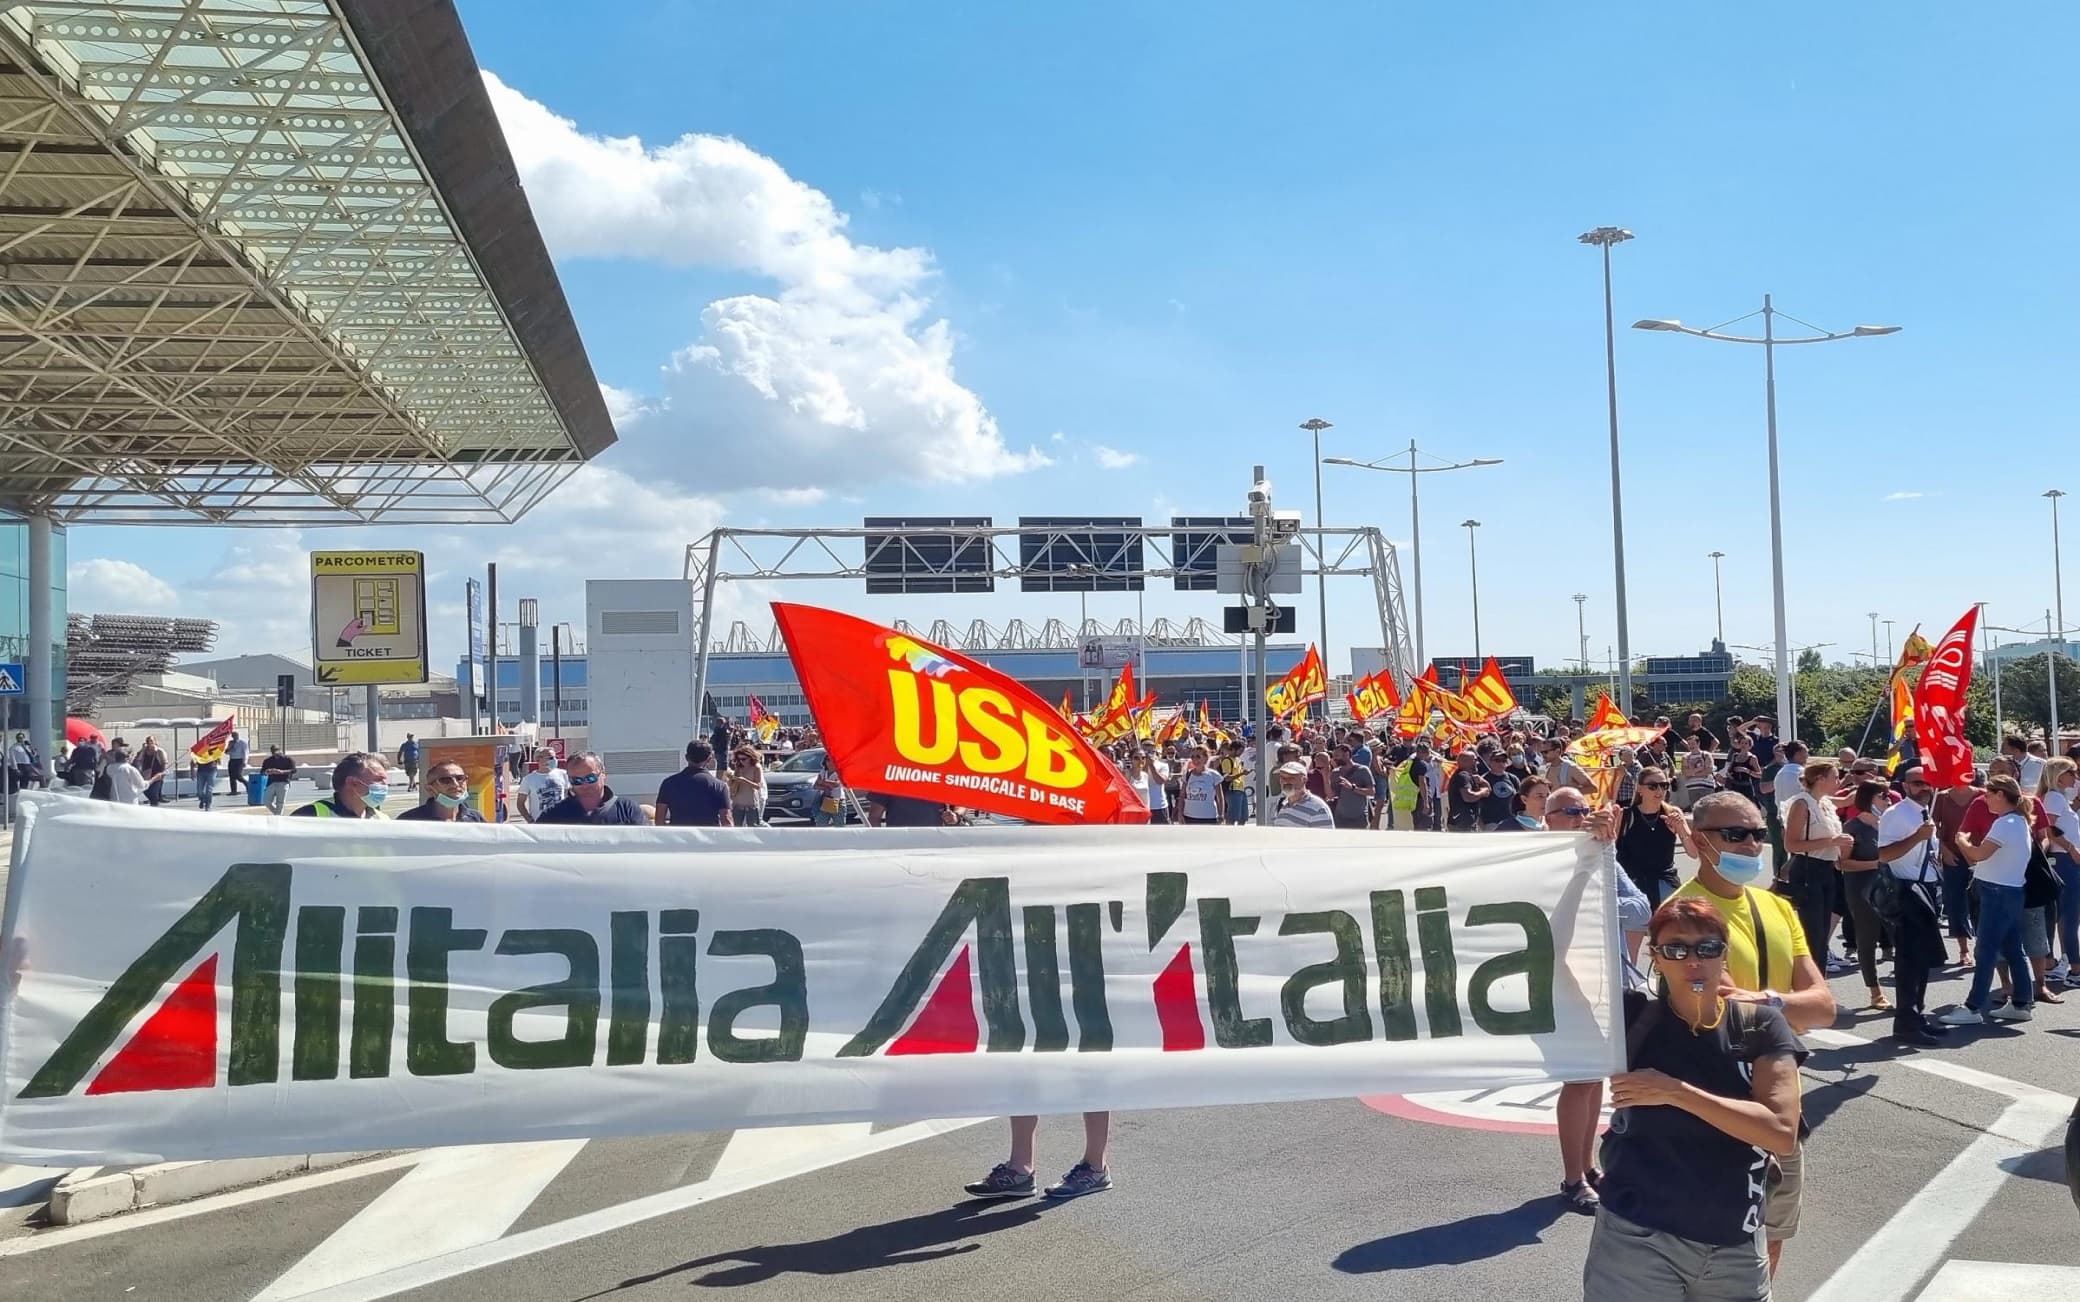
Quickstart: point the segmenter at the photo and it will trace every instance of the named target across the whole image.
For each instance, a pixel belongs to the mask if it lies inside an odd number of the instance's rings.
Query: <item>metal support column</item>
[[[540,667],[536,627],[523,621],[518,631],[519,671],[521,677],[519,702],[521,722],[534,726],[540,722]]]
[[[47,779],[53,777],[56,751],[64,733],[57,706],[60,684],[54,663],[61,637],[52,611],[55,576],[53,521],[47,514],[31,514],[28,518],[28,560],[29,618],[25,692],[29,723]]]
[[[500,731],[498,656],[499,609],[496,566],[495,562],[487,564],[486,603],[486,684],[484,690],[488,708],[488,734],[495,734]]]
[[[695,734],[704,734],[714,723],[706,715],[708,662],[711,637],[713,607],[719,572],[722,535],[719,530],[711,532],[703,582],[701,606],[696,618],[696,634],[693,689],[693,708],[696,721]]]

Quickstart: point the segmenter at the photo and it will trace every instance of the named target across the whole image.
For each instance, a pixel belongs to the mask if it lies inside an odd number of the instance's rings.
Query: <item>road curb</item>
[[[280,1177],[339,1166],[377,1155],[364,1152],[352,1152],[153,1164],[114,1172],[98,1167],[78,1169],[61,1178],[50,1192],[46,1215],[52,1225],[72,1225],[158,1205],[179,1202]]]

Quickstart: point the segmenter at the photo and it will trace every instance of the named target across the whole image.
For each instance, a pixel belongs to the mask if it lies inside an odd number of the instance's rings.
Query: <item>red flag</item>
[[[1922,671],[1913,705],[1913,718],[1924,774],[1930,783],[1939,788],[1968,785],[1973,775],[1973,749],[1965,734],[1966,699],[1971,677],[1977,606],[1968,609],[1936,647]]]
[[[1392,678],[1385,669],[1357,681],[1346,695],[1354,718],[1360,723],[1369,722],[1372,718],[1397,710],[1401,703]]]
[[[1309,704],[1327,699],[1327,678],[1323,662],[1316,647],[1311,643],[1300,664],[1281,679],[1266,688],[1266,701],[1274,716],[1282,718],[1294,714]]]
[[[1518,703],[1497,660],[1490,656],[1478,674],[1462,687],[1462,694],[1484,712],[1489,719],[1499,718],[1517,709]]]
[[[199,737],[191,746],[191,756],[197,763],[216,763],[222,760],[228,748],[228,743],[235,728],[235,715],[219,722],[210,730]]]
[[[1618,709],[1607,693],[1600,693],[1598,702],[1587,723],[1586,731],[1593,732],[1611,728],[1625,728],[1630,724],[1623,712]]]
[[[1044,700],[1020,683],[977,662],[904,633],[841,613],[804,605],[772,603],[775,616],[832,760],[845,783],[858,789],[956,804],[1041,824],[1147,822],[1148,810],[1141,793]]]

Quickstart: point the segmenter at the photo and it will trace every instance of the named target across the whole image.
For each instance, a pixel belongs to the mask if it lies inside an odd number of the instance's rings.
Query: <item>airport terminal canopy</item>
[[[271,525],[512,520],[614,439],[613,426],[451,0],[0,0],[0,508],[62,521]]]

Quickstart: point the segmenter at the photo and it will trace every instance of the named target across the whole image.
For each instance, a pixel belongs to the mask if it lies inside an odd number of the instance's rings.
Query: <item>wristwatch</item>
[[[1769,991],[1764,1002],[1768,1007],[1781,1011],[1785,1006],[1785,1000],[1783,994],[1773,991]]]

